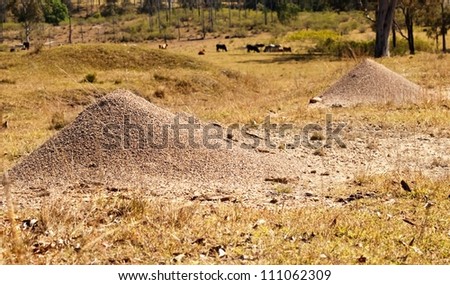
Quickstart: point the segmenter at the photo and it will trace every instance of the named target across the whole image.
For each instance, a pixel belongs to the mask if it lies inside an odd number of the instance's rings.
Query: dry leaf
[[[78,252],[81,250],[81,246],[80,243],[78,243],[74,245],[74,249],[77,253]]]
[[[361,255],[358,259],[358,262],[361,263],[366,263],[367,259],[365,256]]]
[[[411,189],[407,183],[403,180],[401,180],[401,183],[402,189],[408,192],[411,192]]]
[[[241,260],[250,261],[252,261],[256,259],[252,256],[244,255],[243,255],[239,256],[240,261]]]
[[[416,224],[408,219],[407,218],[403,218],[402,220],[407,223],[413,226],[417,225]]]
[[[263,219],[259,219],[253,226],[252,228],[255,229],[262,225],[263,225],[267,222]]]
[[[417,254],[422,255],[423,253],[418,247],[414,246],[412,248]]]
[[[24,230],[28,229],[32,230],[36,228],[38,225],[38,220],[36,219],[27,219],[22,221],[22,229]]]
[[[424,209],[428,209],[432,207],[433,205],[434,207],[434,202],[430,201],[427,201],[424,207],[426,208]]]
[[[337,215],[332,221],[330,224],[330,227],[332,227],[336,226],[337,222]]]
[[[291,242],[295,242],[296,241],[296,237],[295,236],[285,235],[284,234],[284,238],[283,236],[284,240],[286,240]]]
[[[206,239],[204,238],[197,238],[196,240],[191,243],[194,244],[198,244],[204,246],[206,243]]]
[[[226,251],[222,248],[219,248],[218,251],[219,258],[222,258],[226,256],[227,255]]]
[[[210,247],[209,254],[211,255],[215,255],[217,254],[219,258],[222,258],[226,256],[227,254],[224,247],[220,245],[216,246],[215,246],[211,248]]]
[[[178,263],[182,262],[182,261],[186,255],[182,253],[177,253],[173,254],[175,255],[173,259],[173,262],[177,262]]]

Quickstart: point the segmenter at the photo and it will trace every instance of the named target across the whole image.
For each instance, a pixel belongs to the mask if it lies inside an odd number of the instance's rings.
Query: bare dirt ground
[[[340,145],[326,131],[316,132],[316,138],[311,138],[311,132],[305,138],[301,126],[296,126],[280,138],[279,126],[270,133],[270,140],[264,140],[267,133],[262,126],[255,126],[247,131],[244,138],[240,133],[232,139],[233,147],[228,149],[230,140],[218,140],[221,146],[219,150],[197,149],[179,149],[171,142],[163,152],[154,149],[100,150],[95,147],[106,144],[100,130],[94,125],[117,121],[120,125],[120,112],[133,114],[133,122],[144,126],[151,121],[159,130],[163,123],[170,124],[171,113],[158,108],[131,93],[119,105],[97,110],[110,101],[103,99],[80,115],[78,119],[11,170],[10,176],[14,182],[13,194],[18,204],[26,207],[39,205],[39,201],[60,192],[76,196],[98,191],[128,193],[133,190],[158,199],[189,201],[241,203],[246,206],[267,207],[282,205],[288,207],[302,207],[316,204],[334,206],[345,201],[339,189],[351,189],[363,176],[396,173],[401,177],[408,177],[409,173],[417,172],[434,179],[445,177],[450,172],[450,133],[416,133],[409,130],[392,130],[371,124],[344,122],[332,122],[331,131],[338,129],[338,124],[342,123],[342,130],[336,138],[346,145]],[[201,141],[202,130],[195,132],[195,137]],[[326,130],[325,119],[320,128]],[[331,145],[326,145],[326,139],[330,139]],[[148,115],[150,121],[142,121]],[[251,146],[243,150],[242,145]],[[121,91],[115,94],[128,94]],[[259,144],[254,145],[256,137]],[[134,140],[132,148],[137,146]]]

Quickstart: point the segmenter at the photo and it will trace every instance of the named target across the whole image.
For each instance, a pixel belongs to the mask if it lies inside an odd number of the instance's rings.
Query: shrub
[[[154,97],[159,98],[164,98],[165,96],[165,87],[163,86],[158,86],[158,87],[154,92]]]
[[[327,54],[339,57],[352,57],[371,56],[373,53],[375,45],[375,41],[357,41],[335,40],[330,38],[325,40],[318,43],[315,48],[311,49],[310,52],[316,52],[320,53]]]
[[[402,38],[402,39],[397,40],[397,45],[394,49],[392,46],[392,41],[390,51],[391,55],[402,55],[409,54],[409,48],[407,40],[406,40]],[[423,40],[419,38],[415,38],[414,40],[415,44],[415,50],[421,52],[419,51],[426,52],[432,52],[433,50],[432,46],[428,42]]]
[[[0,84],[16,84],[16,81],[15,80],[7,79],[0,79]]]
[[[97,81],[96,74],[94,73],[87,73],[89,74],[85,75],[85,77],[83,81],[84,82],[86,82],[93,83]]]
[[[51,123],[49,129],[54,130],[59,130],[63,128],[63,127],[67,125],[67,121],[65,120],[64,113],[60,112],[54,112],[51,119]]]

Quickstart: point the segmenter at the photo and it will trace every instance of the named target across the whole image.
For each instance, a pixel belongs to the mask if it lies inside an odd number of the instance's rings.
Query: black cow
[[[218,52],[222,50],[226,52],[227,52],[227,48],[225,44],[217,44],[216,47],[216,51]]]
[[[247,47],[247,52],[250,52],[251,51],[259,53],[260,52],[259,48],[255,45],[253,45],[247,44],[246,49]]]
[[[30,46],[30,43],[27,41],[26,40],[23,44],[24,48],[27,50],[29,50]]]

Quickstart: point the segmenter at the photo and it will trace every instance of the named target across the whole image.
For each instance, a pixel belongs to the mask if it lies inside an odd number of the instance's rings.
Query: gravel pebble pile
[[[274,155],[257,153],[254,149],[241,149],[236,141],[227,140],[226,131],[217,125],[209,125],[209,133],[212,137],[221,130],[224,134],[219,138],[209,138],[209,148],[204,145],[204,136],[205,124],[186,114],[177,115],[163,109],[128,91],[118,90],[101,98],[98,102],[88,107],[71,123],[11,169],[9,174],[15,184],[30,187],[46,187],[69,185],[80,183],[96,183],[108,186],[134,186],[157,181],[187,181],[210,184],[213,180],[226,184],[248,184],[256,181],[260,182],[270,176],[295,176],[288,163]],[[185,124],[191,119],[191,124],[198,124],[191,136],[187,130],[180,130],[179,136],[175,136],[175,131],[171,128],[175,120],[179,120],[180,124]],[[230,142],[235,144],[229,149]]]
[[[370,59],[366,59],[359,64],[319,96],[320,100],[311,100],[320,102],[311,104],[313,105],[332,107],[346,107],[363,104],[385,104],[392,103],[397,104],[418,100],[421,94],[421,88],[400,75],[392,71],[380,64]]]

